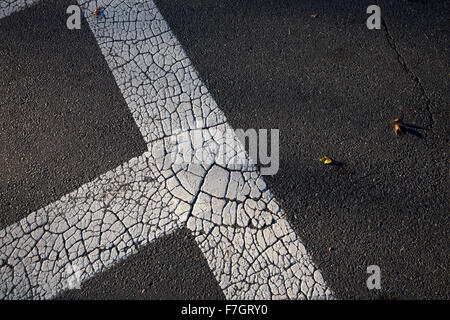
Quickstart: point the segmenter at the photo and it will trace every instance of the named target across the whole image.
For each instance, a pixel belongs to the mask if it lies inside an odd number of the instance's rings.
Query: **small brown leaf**
[[[402,134],[403,132],[399,124],[396,123],[394,127],[395,134],[398,136]]]
[[[333,163],[333,161],[330,157],[326,156],[323,156],[319,158],[319,161],[323,164],[327,165]]]
[[[102,6],[98,6],[92,13],[92,15],[96,18],[98,18],[101,10],[102,8]]]

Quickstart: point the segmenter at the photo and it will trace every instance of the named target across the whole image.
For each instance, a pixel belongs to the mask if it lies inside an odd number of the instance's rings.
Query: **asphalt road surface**
[[[348,299],[449,299],[449,187],[448,183],[449,55],[449,3],[445,1],[257,1],[250,4],[232,0],[204,1],[155,0],[156,7],[106,5],[104,21],[91,17],[93,2],[79,1],[84,13],[81,30],[66,29],[67,7],[77,1],[52,1],[38,2],[3,18],[0,3],[0,281],[0,298],[117,299],[327,298]],[[251,168],[235,170],[219,163],[202,169],[189,168],[185,171],[160,165],[158,143],[174,136],[176,124],[191,127],[191,119],[203,119],[209,129],[229,125],[235,129],[280,129],[278,173],[263,177],[265,185]],[[381,7],[382,29],[368,30],[366,8],[374,3]],[[67,266],[82,266],[80,288],[66,290]],[[381,268],[381,290],[369,290],[366,284],[370,264]],[[245,177],[235,196],[231,191],[235,175]],[[400,118],[403,134],[395,136],[393,118]],[[325,154],[336,161],[333,165],[322,165],[317,159]],[[226,223],[230,211],[235,212],[236,222]],[[145,14],[126,15],[127,10]]]

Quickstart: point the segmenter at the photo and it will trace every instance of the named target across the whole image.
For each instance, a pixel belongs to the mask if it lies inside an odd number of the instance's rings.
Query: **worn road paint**
[[[220,148],[226,147],[230,140],[218,138],[216,132],[232,132],[224,115],[218,107],[153,2],[123,1],[104,1],[105,17],[100,23],[90,16],[98,2],[79,0],[82,10],[148,147],[148,152],[127,162],[16,223],[0,231],[0,298],[14,299],[33,298],[50,298],[67,287],[66,267],[73,264],[81,271],[80,280],[84,280],[137,250],[138,246],[146,244],[182,226],[190,229],[227,299],[291,299],[332,298],[332,292],[326,285],[320,271],[314,266],[304,246],[285,218],[284,214],[234,134],[228,147],[235,148],[235,156],[246,159],[238,169],[227,165],[231,161],[184,165],[175,165],[171,157],[172,135],[197,129],[196,124],[201,120],[205,125],[200,131],[205,142],[217,144],[217,149],[205,148],[201,152],[215,152]],[[0,18],[25,7],[25,1],[15,1],[13,9],[1,9]]]

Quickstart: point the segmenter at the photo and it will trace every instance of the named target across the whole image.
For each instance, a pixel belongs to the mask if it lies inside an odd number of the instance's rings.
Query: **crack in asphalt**
[[[383,26],[385,30],[386,38],[389,45],[395,53],[397,57],[398,62],[401,64],[405,71],[410,77],[414,82],[419,89],[420,94],[425,98],[425,107],[427,111],[428,115],[428,119],[429,123],[425,129],[425,135],[430,131],[432,132],[435,120],[433,114],[432,110],[433,102],[429,95],[426,91],[420,79],[413,71],[408,65],[405,57],[401,53],[396,44],[396,41],[391,33],[385,18],[381,16],[381,21]]]

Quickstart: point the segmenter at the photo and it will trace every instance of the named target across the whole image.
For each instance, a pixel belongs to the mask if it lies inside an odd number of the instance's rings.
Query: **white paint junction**
[[[102,175],[51,204],[0,231],[0,299],[49,299],[68,287],[68,270],[78,270],[82,282],[137,251],[138,247],[149,243],[181,227],[187,227],[192,233],[227,299],[291,299],[332,298],[332,292],[326,285],[320,271],[315,267],[302,243],[285,218],[281,209],[235,135],[231,136],[235,152],[223,161],[216,161],[213,153],[210,162],[179,165],[171,159],[170,148],[173,135],[181,132],[200,131],[206,146],[216,145],[216,148],[201,148],[201,152],[217,152],[229,143],[221,133],[233,132],[187,56],[152,1],[103,1],[106,16],[98,21],[90,15],[99,2],[78,0],[79,4],[148,147],[147,152]],[[0,18],[25,8],[36,1],[3,1],[0,5]],[[238,167],[232,166],[234,156],[244,160],[244,164]],[[198,122],[205,124],[202,128],[195,127]]]

